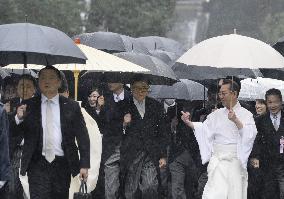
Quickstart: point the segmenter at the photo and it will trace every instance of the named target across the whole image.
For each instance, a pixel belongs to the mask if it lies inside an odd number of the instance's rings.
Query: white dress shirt
[[[55,155],[60,156],[64,156],[64,153],[61,145],[62,143],[62,134],[61,129],[60,114],[59,95],[57,94],[56,96],[49,100],[53,101],[52,102],[51,105],[53,117],[53,129],[54,141],[54,145],[53,143]],[[42,118],[43,138],[43,147],[42,154],[44,157],[45,153],[45,145],[46,125],[46,115],[47,97],[42,94],[41,97],[41,114]]]
[[[117,102],[121,100],[124,100],[124,88],[123,91],[118,95],[114,93],[113,92],[114,101]],[[118,101],[118,99],[119,99],[119,100]]]
[[[144,118],[145,112],[145,99],[141,102],[137,101],[134,97],[133,100],[133,101],[142,119]]]
[[[276,129],[278,129],[280,125],[281,111],[279,111],[276,115],[277,116],[276,120],[276,124],[278,128]],[[270,117],[273,125],[274,125],[275,117],[274,119],[275,115],[274,114],[270,113]]]
[[[248,158],[252,148],[257,132],[253,116],[249,111],[242,107],[238,102],[233,108],[234,111],[237,117],[243,124],[243,128],[239,130],[233,121],[228,120],[228,114],[229,110],[227,108],[223,108],[219,109],[208,115],[207,119],[203,123],[199,122],[193,122],[194,128],[195,129],[194,133],[199,145],[202,162],[204,164],[209,161],[213,152],[213,144],[221,144],[225,145],[236,144],[237,146],[237,156],[241,163],[244,169],[246,167]]]

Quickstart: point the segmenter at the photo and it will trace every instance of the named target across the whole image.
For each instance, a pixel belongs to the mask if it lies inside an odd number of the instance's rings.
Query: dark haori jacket
[[[110,94],[105,96],[105,105],[104,105],[102,114],[100,114],[101,120],[103,124],[103,129],[101,132],[103,135],[102,143],[103,143],[102,163],[103,163],[114,153],[116,146],[120,145],[123,135],[123,121],[130,99],[131,94],[128,90],[124,90],[124,99],[118,102],[115,102],[114,99],[113,94]]]
[[[130,125],[126,129],[126,135],[123,139],[121,146],[121,170],[123,175],[126,170],[135,159],[142,151],[149,155],[156,167],[158,168],[160,158],[167,158],[167,148],[169,145],[169,139],[170,129],[168,124],[166,124],[165,116],[163,107],[161,103],[151,98],[146,97],[145,102],[145,114],[143,118],[140,115],[134,103],[132,97],[129,104],[127,112],[131,114],[131,121]]]
[[[251,158],[255,158],[259,159],[260,163],[260,167],[265,170],[269,170],[273,165],[284,164],[284,153],[280,153],[280,140],[282,135],[284,138],[284,113],[282,110],[281,115],[280,124],[278,130],[276,131],[271,120],[269,111],[267,114],[266,114],[255,118],[256,128],[257,126],[258,133],[255,140],[252,152],[250,156]]]
[[[170,136],[171,140],[170,149],[169,159],[168,162],[170,163],[174,160],[182,153],[186,150],[188,150],[191,155],[195,161],[195,162],[199,160],[199,147],[193,132],[190,128],[187,127],[181,119],[181,112],[183,109],[179,104],[177,108],[176,104],[175,106],[169,107],[166,116],[166,121],[167,125],[171,123],[172,118],[177,117],[178,123],[177,127],[176,128],[176,132],[172,131],[171,130]],[[169,125],[169,129],[170,128],[172,127]]]
[[[61,145],[68,163],[67,166],[74,177],[79,173],[80,168],[90,168],[90,142],[85,122],[78,103],[70,99],[66,98],[62,96],[59,96],[61,128],[62,136],[62,143]],[[43,133],[41,117],[41,97],[37,96],[23,102],[27,107],[26,115],[23,122],[19,125],[23,131],[17,132],[12,132],[15,134],[12,136],[16,136],[20,133],[24,132],[24,143],[22,156],[21,163],[21,174],[24,175],[29,169],[30,164],[34,161],[36,161],[40,158],[42,153],[43,139]],[[80,154],[80,159],[79,161],[78,149]],[[75,142],[75,137],[77,142],[78,147]]]
[[[9,133],[9,124],[8,117],[6,111],[5,111],[2,103],[0,103],[0,181],[7,181],[10,179],[11,173],[11,167],[9,155],[9,143],[8,139]]]

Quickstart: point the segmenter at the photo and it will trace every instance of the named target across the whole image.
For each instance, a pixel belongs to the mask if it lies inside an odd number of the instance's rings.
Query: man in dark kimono
[[[262,193],[264,199],[284,199],[284,145],[284,115],[282,111],[282,97],[281,93],[278,89],[274,89],[274,88],[267,91],[265,95],[268,110],[267,114],[261,116],[256,119],[256,125],[258,132],[254,145],[253,150],[251,155],[252,159],[253,165],[262,169],[264,176],[263,195]]]
[[[163,107],[161,103],[147,96],[149,88],[149,84],[147,80],[140,76],[136,76],[131,83],[131,89],[133,96],[130,100],[129,106],[127,112],[128,112],[124,117],[125,136],[121,145],[121,171],[124,194],[126,199],[134,199],[138,198],[149,199],[155,199],[159,198],[158,188],[160,183],[159,168],[164,168],[166,165],[166,161],[169,130],[165,122]]]

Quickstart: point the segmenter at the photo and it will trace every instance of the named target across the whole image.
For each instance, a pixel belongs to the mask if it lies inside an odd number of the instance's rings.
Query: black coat
[[[280,154],[280,144],[279,144],[281,136],[284,136],[284,114],[282,111],[281,116],[280,123],[279,127],[277,131],[275,130],[272,122],[270,117],[270,113],[268,113],[262,116],[257,117],[255,120],[256,125],[258,132],[257,136],[256,137],[251,155],[252,158],[256,158],[260,160],[260,167],[265,170],[270,168],[271,166],[279,164],[279,163],[284,164],[284,154]]]
[[[70,99],[68,99],[62,96],[59,96],[60,112],[61,127],[62,137],[62,148],[64,152],[64,155],[68,161],[68,165],[73,176],[76,176],[79,172],[80,168],[90,168],[90,142],[85,122],[78,103]],[[29,168],[30,163],[34,160],[36,161],[41,155],[42,151],[43,139],[42,141],[43,131],[41,121],[41,96],[35,97],[28,100],[22,103],[27,104],[27,111],[24,120],[20,125],[24,133],[24,141],[23,152],[21,162],[21,174],[24,175]],[[14,136],[17,136],[17,134],[22,132],[15,132]],[[77,141],[78,146],[77,148],[75,141],[75,137]],[[78,147],[80,154],[80,161],[78,154]]]
[[[134,103],[132,97],[128,107],[127,112],[131,114],[131,121],[130,125],[126,129],[126,135],[122,141],[121,150],[121,170],[127,169],[140,152],[144,151],[149,155],[155,165],[158,167],[159,159],[167,157],[167,148],[169,144],[169,139],[170,129],[169,129],[165,119],[163,107],[161,103],[151,98],[146,97],[145,102],[145,114],[143,120],[141,117]]]
[[[110,155],[114,153],[115,149],[115,147],[119,145],[121,142],[123,134],[123,119],[129,103],[131,95],[129,91],[125,90],[124,91],[124,100],[118,101],[120,102],[115,102],[114,99],[113,94],[112,94],[105,96],[105,104],[103,108],[102,112],[100,115],[101,120],[103,124],[103,129],[101,133],[103,134],[103,138],[102,142],[103,144],[102,163],[104,163],[110,156]]]
[[[9,144],[8,140],[9,126],[8,118],[5,110],[2,103],[0,103],[0,154],[0,181],[6,181],[10,179],[11,169],[9,154]]]

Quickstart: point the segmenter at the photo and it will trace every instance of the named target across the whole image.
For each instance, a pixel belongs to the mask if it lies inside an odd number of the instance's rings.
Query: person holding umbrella
[[[198,122],[192,122],[190,118],[190,114],[182,112],[182,119],[187,126],[194,130],[194,134],[198,142],[202,161],[203,164],[209,162],[208,169],[208,179],[203,192],[203,198],[218,199],[247,199],[247,163],[257,131],[254,120],[253,115],[239,104],[238,100],[238,96],[240,89],[239,85],[235,81],[224,79],[221,87],[219,91],[219,97],[224,107],[217,110],[208,115],[206,120],[202,123]]]
[[[48,66],[39,71],[39,87],[42,95],[27,100],[17,109],[16,122],[24,130],[24,141],[23,152],[21,162],[21,176],[27,174],[29,179],[30,199],[42,199],[57,198],[68,199],[69,190],[71,175],[76,176],[79,172],[81,179],[87,180],[88,174],[88,168],[90,168],[90,142],[86,126],[78,103],[66,98],[59,96],[58,91],[61,85],[61,77],[60,72],[54,66]],[[80,160],[78,156],[78,150],[75,143],[75,137],[77,141],[80,154]]]

